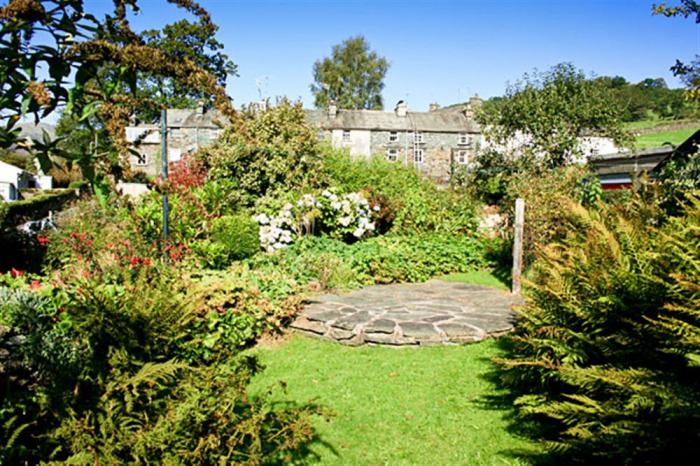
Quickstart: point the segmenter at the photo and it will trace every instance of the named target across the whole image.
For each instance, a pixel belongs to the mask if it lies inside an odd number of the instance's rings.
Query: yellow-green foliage
[[[512,210],[516,198],[524,198],[525,204],[524,248],[526,262],[530,262],[534,257],[537,250],[553,241],[560,239],[566,234],[570,217],[570,203],[572,198],[577,199],[580,195],[583,179],[586,173],[582,168],[573,166],[559,168],[542,172],[524,171],[512,175],[508,185],[505,205]]]
[[[700,202],[696,199],[683,217],[670,219],[663,227],[658,227],[654,209],[637,200],[635,206],[622,211],[610,206],[589,211],[571,202],[571,218],[565,238],[543,249],[540,260],[535,264],[534,277],[527,290],[527,302],[521,312],[517,333],[512,337],[513,349],[511,358],[499,361],[504,370],[503,381],[523,391],[516,403],[522,413],[546,421],[548,445],[555,451],[583,461],[609,462],[615,464],[673,463],[674,458],[700,451],[698,440],[700,429],[700,368],[697,363],[700,347]]]
[[[210,180],[222,180],[233,183],[232,188],[239,190],[239,194],[244,202],[252,202],[254,197],[264,195],[269,192],[289,190],[309,182],[319,173],[319,145],[315,131],[305,123],[305,115],[301,103],[292,104],[287,100],[282,100],[279,104],[265,111],[244,111],[234,125],[228,127],[214,145],[203,150],[199,155],[207,167]]]

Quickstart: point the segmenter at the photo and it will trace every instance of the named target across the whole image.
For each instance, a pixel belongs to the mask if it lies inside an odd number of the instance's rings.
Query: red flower
[[[135,266],[141,263],[141,259],[137,257],[132,257],[130,260],[130,264],[133,266]]]
[[[11,276],[11,277],[16,278],[23,276],[25,272],[14,268],[12,268],[10,272]]]
[[[151,260],[149,258],[145,258],[144,260],[143,258],[142,264],[147,267],[151,265]]]
[[[32,280],[30,287],[32,290],[36,290],[40,288],[41,288],[41,282],[37,280]]]
[[[47,236],[39,235],[37,236],[37,240],[41,246],[45,246],[49,244],[50,241],[48,237]]]

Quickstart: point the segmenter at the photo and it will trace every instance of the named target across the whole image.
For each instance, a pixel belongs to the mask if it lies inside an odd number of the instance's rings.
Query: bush
[[[348,246],[340,241],[327,238],[306,237],[288,248],[273,255],[262,256],[251,261],[254,267],[281,267],[301,283],[315,282],[321,284],[332,283],[332,287],[351,287],[378,283],[411,282],[423,281],[441,274],[474,270],[486,266],[484,244],[474,237],[443,234],[423,234],[408,236],[397,236],[391,235],[371,238]]]
[[[223,246],[229,261],[244,259],[253,255],[260,250],[259,229],[257,222],[249,216],[245,214],[237,214],[239,215],[223,216],[212,220],[211,233],[211,237],[212,241]]]
[[[19,277],[10,282],[19,292],[0,288],[0,318],[11,330],[0,333],[0,348],[10,347],[10,377],[2,377],[2,393],[11,394],[0,399],[0,442],[4,447],[0,457],[5,463],[35,463],[51,461],[86,464],[156,463],[181,462],[183,457],[193,462],[209,464],[232,460],[254,464],[287,461],[312,438],[310,415],[318,411],[311,408],[279,407],[264,399],[252,404],[245,390],[251,378],[259,368],[253,358],[238,359],[236,352],[275,322],[283,322],[287,303],[277,298],[294,287],[280,288],[280,276],[235,278],[237,287],[214,307],[215,298],[202,300],[188,280],[178,281],[174,268],[163,268],[151,274],[152,267],[140,263],[136,271],[130,263],[115,270],[94,267],[83,274],[60,274],[52,283],[24,283]],[[297,308],[289,303],[291,316]]]
[[[513,219],[515,199],[519,197],[525,200],[525,217],[523,241],[524,259],[525,264],[533,263],[537,250],[555,241],[562,239],[568,232],[572,206],[571,199],[579,200],[581,196],[584,177],[586,173],[584,169],[572,166],[554,169],[541,173],[537,177],[537,183],[533,182],[533,173],[528,171],[515,174],[511,177],[508,188],[508,196],[504,199],[505,207]]]
[[[370,196],[381,197],[383,206],[380,218],[390,219],[390,232],[398,234],[408,234],[420,232],[441,232],[468,233],[474,231],[476,227],[475,205],[471,198],[452,191],[439,189],[433,182],[422,178],[414,169],[404,167],[399,164],[389,162],[380,157],[359,160],[353,159],[347,154],[340,151],[327,149],[323,161],[323,168],[328,185],[335,187],[340,191],[367,191]]]
[[[319,147],[316,133],[305,121],[305,113],[300,103],[291,104],[286,98],[270,109],[263,111],[248,110],[241,113],[235,124],[225,130],[216,143],[200,152],[198,156],[208,170],[209,181],[227,181],[233,184],[241,202],[247,206],[252,205],[257,197],[263,196],[271,192],[281,192],[303,186],[318,184],[316,180],[320,166]]]
[[[700,236],[700,203],[696,198],[684,217],[671,219],[662,229],[654,219],[654,209],[638,199],[632,208],[605,207],[588,211],[579,206],[572,209],[573,222],[560,240],[543,249],[534,271],[533,280],[527,287],[527,302],[521,312],[510,358],[499,361],[504,369],[503,381],[520,394],[515,404],[524,416],[540,420],[546,426],[541,432],[553,452],[563,454],[584,464],[662,464],[678,462],[698,454],[700,373],[697,357],[700,352],[700,283],[698,247]]]

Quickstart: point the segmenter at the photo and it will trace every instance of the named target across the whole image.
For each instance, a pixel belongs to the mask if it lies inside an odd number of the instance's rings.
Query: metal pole
[[[162,109],[161,114],[161,174],[164,184],[167,180],[168,176],[167,133],[167,111]],[[164,193],[162,197],[163,209],[163,238],[166,242],[168,238],[168,221],[169,213],[168,196]]]
[[[523,240],[524,218],[524,212],[525,204],[523,198],[517,198],[515,204],[515,218],[514,233],[513,256],[512,279],[512,293],[516,294],[520,293],[521,287],[521,279],[523,252]]]

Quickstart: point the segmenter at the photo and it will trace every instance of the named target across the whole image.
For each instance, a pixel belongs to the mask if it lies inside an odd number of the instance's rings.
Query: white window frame
[[[424,136],[423,132],[416,131],[413,133],[413,137],[414,143],[423,143],[424,141]]]
[[[420,148],[415,148],[414,151],[414,163],[419,164],[425,163],[424,162],[424,150]]]
[[[468,164],[469,162],[469,152],[465,149],[459,149],[457,152],[457,156],[456,158],[458,163],[464,165]]]
[[[460,133],[458,137],[458,144],[461,145],[468,145],[470,144],[469,135],[468,133]]]
[[[342,142],[351,142],[351,131],[349,130],[342,130]]]
[[[388,148],[386,152],[386,157],[387,161],[392,162],[397,162],[399,157],[399,153],[398,149],[394,148]]]
[[[390,131],[389,134],[388,141],[391,142],[398,142],[399,138],[399,135],[397,131]]]

